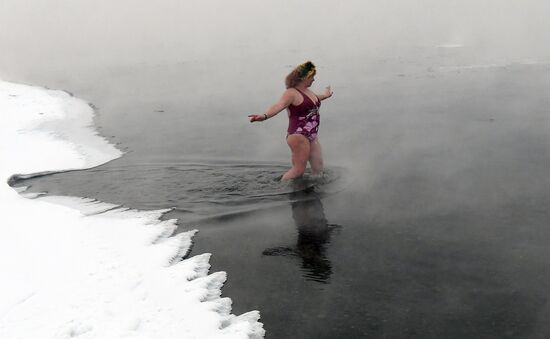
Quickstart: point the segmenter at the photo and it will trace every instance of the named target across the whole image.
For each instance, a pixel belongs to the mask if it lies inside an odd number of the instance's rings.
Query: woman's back
[[[320,101],[317,97],[317,102],[315,102],[306,94],[300,90],[296,89],[301,95],[303,99],[302,103],[298,105],[291,105],[288,107],[289,117],[289,123],[287,131],[288,135],[297,134],[301,134],[307,137],[308,139],[313,140],[317,135],[320,119],[319,109],[321,105]]]

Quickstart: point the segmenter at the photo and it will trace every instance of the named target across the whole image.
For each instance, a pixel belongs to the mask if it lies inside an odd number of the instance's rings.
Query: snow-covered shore
[[[93,167],[120,156],[121,152],[97,135],[92,127],[93,110],[84,102],[62,91],[55,91],[0,81],[0,163],[0,177],[4,180],[0,185],[1,218],[0,232],[0,338],[260,338],[264,336],[263,326],[259,321],[259,312],[253,311],[239,316],[231,315],[231,299],[221,297],[221,288],[226,276],[224,272],[209,273],[209,253],[181,260],[188,251],[194,231],[171,236],[175,228],[175,220],[159,221],[164,211],[142,211],[128,210],[93,200],[67,197],[31,199],[23,198],[6,183],[13,174],[26,174],[47,171]]]

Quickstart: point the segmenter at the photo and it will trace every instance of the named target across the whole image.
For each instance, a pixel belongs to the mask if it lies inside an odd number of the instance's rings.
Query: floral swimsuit
[[[289,117],[289,123],[287,132],[287,136],[294,134],[299,134],[303,135],[311,141],[314,141],[317,137],[320,119],[319,109],[321,105],[319,98],[317,103],[313,102],[306,94],[297,89],[303,97],[303,101],[299,106],[291,105],[288,107]]]

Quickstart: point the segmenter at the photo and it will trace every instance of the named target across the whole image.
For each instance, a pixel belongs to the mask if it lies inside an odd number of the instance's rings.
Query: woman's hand
[[[324,95],[326,99],[327,98],[331,97],[333,94],[333,92],[330,85],[326,87],[324,92],[323,95]]]
[[[262,121],[266,120],[266,115],[264,114],[260,115],[254,114],[250,115],[248,115],[249,118],[251,123],[254,122],[258,121]]]

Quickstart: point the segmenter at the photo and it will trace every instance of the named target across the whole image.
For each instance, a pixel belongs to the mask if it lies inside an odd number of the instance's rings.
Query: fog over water
[[[344,134],[351,135],[373,121],[389,103],[387,96],[416,100],[441,94],[431,92],[441,88],[441,84],[419,84],[415,78],[428,79],[456,67],[482,65],[507,65],[519,62],[545,62],[550,60],[546,18],[550,5],[544,1],[433,1],[349,1],[341,3],[330,1],[163,1],[159,3],[148,1],[45,1],[37,2],[3,1],[0,5],[0,43],[4,52],[0,57],[0,78],[66,89],[100,107],[98,123],[105,131],[143,157],[155,154],[207,154],[211,152],[238,158],[287,159],[286,144],[279,148],[286,123],[282,115],[268,125],[251,127],[241,123],[247,114],[262,111],[279,96],[283,89],[282,81],[291,66],[311,58],[319,67],[316,87],[318,91],[330,83],[337,94],[323,106],[324,127],[335,121],[347,120],[351,113],[369,117]],[[338,128],[322,128],[322,140],[328,156],[333,145],[340,150],[342,134]],[[498,83],[500,78],[483,78],[486,88]],[[166,131],[165,126],[181,126],[174,135]],[[401,123],[407,114],[403,111],[394,117]],[[353,155],[354,145],[347,142],[346,147]],[[137,137],[141,145],[132,144]]]
[[[547,337],[549,257],[545,244],[550,238],[546,226],[550,196],[550,133],[550,42],[547,1],[284,1],[46,1],[35,2],[5,1],[0,2],[0,79],[65,89],[96,105],[98,131],[128,153],[122,158],[92,171],[53,176],[31,182],[36,189],[58,194],[83,195],[136,208],[164,208],[182,204],[174,216],[185,221],[194,205],[201,215],[232,208],[236,192],[257,203],[266,187],[281,194],[273,180],[289,163],[289,151],[284,141],[287,121],[285,112],[265,123],[249,124],[246,115],[262,112],[284,92],[284,78],[293,66],[310,59],[319,67],[313,89],[319,92],[330,83],[335,95],[322,103],[320,137],[327,167],[350,180],[336,181],[338,194],[292,201],[289,211],[280,206],[258,215],[226,216],[204,226],[196,238],[195,253],[212,252],[214,269],[227,270],[230,278],[223,292],[234,299],[235,311],[259,307],[268,332],[276,338],[298,333],[305,337],[320,338],[319,331],[341,337],[375,336],[400,337]],[[288,319],[287,309],[303,310],[297,318]],[[304,282],[293,273],[297,266],[304,272]],[[262,176],[257,185],[243,184]],[[283,287],[296,294],[281,296]],[[312,276],[328,284],[309,281]]]

